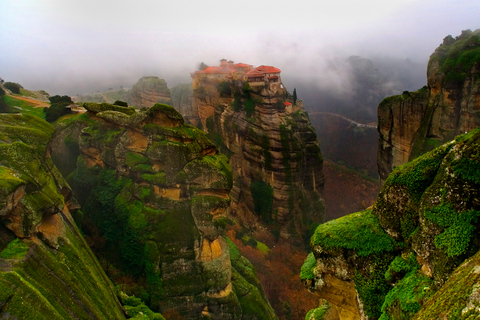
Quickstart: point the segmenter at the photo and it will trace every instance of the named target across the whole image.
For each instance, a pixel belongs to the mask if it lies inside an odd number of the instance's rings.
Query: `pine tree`
[[[296,87],[295,89],[294,87],[293,96],[293,104],[296,105],[297,99]]]

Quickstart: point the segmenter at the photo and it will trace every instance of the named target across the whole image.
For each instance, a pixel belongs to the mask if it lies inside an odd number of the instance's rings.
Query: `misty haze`
[[[323,320],[478,319],[480,314],[480,22],[479,0],[310,1],[266,0],[222,1],[106,0],[98,1],[25,0],[0,2],[0,319]]]

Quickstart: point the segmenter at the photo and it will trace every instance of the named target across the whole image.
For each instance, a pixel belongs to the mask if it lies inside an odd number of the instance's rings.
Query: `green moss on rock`
[[[98,113],[106,111],[115,111],[130,116],[136,113],[135,108],[131,107],[124,107],[110,104],[106,103],[96,103],[84,102],[83,107],[89,111],[94,113]]]
[[[372,254],[377,254],[394,251],[398,244],[389,236],[385,233],[381,227],[377,217],[369,210],[354,213],[338,219],[319,225],[311,239],[310,246],[313,248],[318,245],[325,250],[333,250],[341,248],[351,250],[355,250],[359,256],[368,256]]]

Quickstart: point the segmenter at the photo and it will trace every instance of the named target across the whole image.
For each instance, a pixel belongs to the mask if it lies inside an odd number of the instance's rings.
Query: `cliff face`
[[[480,72],[480,29],[474,32],[465,31],[455,39],[450,36],[446,37],[443,42],[430,57],[427,73],[428,86],[416,92],[405,92],[400,96],[395,96],[388,98],[381,102],[378,108],[378,127],[379,135],[378,168],[381,179],[385,180],[394,167],[413,159],[447,141],[451,140],[457,135],[467,132],[480,125],[480,82],[478,76]]]
[[[137,83],[133,86],[130,92],[132,103],[138,108],[148,108],[152,106],[157,103],[170,103],[170,91],[165,80],[155,76],[147,76],[139,79]]]
[[[286,90],[280,82],[269,82],[269,80],[245,81],[233,78],[229,80],[223,77],[196,74],[193,83],[195,103],[198,107],[198,115],[206,131],[223,153],[229,156],[233,172],[233,180],[231,212],[251,227],[255,226],[259,217],[282,237],[298,241],[313,222],[319,222],[323,219],[324,208],[322,195],[324,180],[322,169],[322,157],[314,129],[299,100],[296,105],[286,101]]]
[[[224,238],[223,231],[227,222],[225,212],[230,202],[229,192],[232,185],[232,173],[226,157],[217,153],[216,149],[201,130],[185,125],[182,116],[170,106],[158,104],[144,111],[104,104],[85,104],[88,113],[61,122],[52,149],[56,160],[66,159],[63,154],[79,155],[70,182],[82,205],[84,214],[82,228],[108,274],[128,293],[138,295],[155,311],[159,310],[168,318],[180,315],[186,319],[197,319],[204,317],[215,319],[276,319],[248,260],[239,255],[234,245]],[[62,167],[66,174],[73,168]]]
[[[447,318],[477,314],[479,277],[475,271],[480,242],[478,235],[480,210],[480,159],[479,154],[480,130],[476,129],[468,134],[459,136],[453,141],[396,168],[388,177],[373,208],[365,211],[352,214],[319,226],[310,242],[312,251],[302,267],[301,277],[304,284],[329,302],[330,307],[340,319],[424,319]]]
[[[0,288],[0,318],[11,319],[125,319],[120,303],[115,296],[113,286],[79,231],[71,215],[80,208],[72,195],[72,191],[51,160],[47,146],[55,130],[53,126],[36,117],[17,114],[0,114]]]

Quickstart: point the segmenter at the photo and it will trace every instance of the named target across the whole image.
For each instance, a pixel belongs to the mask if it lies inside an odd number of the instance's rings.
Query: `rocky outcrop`
[[[323,161],[315,131],[299,99],[294,105],[292,100],[286,101],[286,90],[280,82],[269,82],[270,80],[245,81],[236,79],[239,75],[235,73],[231,79],[222,75],[194,75],[193,88],[199,117],[209,136],[224,154],[230,157],[233,174],[231,213],[237,216],[249,227],[254,228],[258,225],[259,218],[284,238],[295,242],[300,240],[312,223],[322,221],[324,212],[323,193],[324,178],[322,168]]]
[[[185,84],[178,84],[170,89],[171,93],[171,98],[172,104],[175,108],[186,120],[190,120],[194,126],[198,123],[194,123],[198,117],[198,110],[194,104],[193,93],[193,89],[191,83]]]
[[[83,229],[108,273],[126,293],[138,295],[155,311],[161,311],[167,319],[181,316],[185,319],[198,319],[204,317],[215,319],[277,319],[247,259],[236,254],[223,232],[227,223],[226,212],[230,202],[230,190],[232,186],[232,173],[226,157],[218,153],[216,148],[201,130],[184,124],[184,118],[172,107],[160,103],[144,111],[131,112],[131,108],[85,103],[87,113],[59,123],[59,130],[52,144],[52,153],[60,155],[73,146],[77,146],[79,155],[76,167],[69,180],[83,207]],[[77,132],[81,133],[74,142],[69,142]]]
[[[168,89],[166,81],[156,76],[146,76],[139,79],[137,83],[132,87],[130,94],[132,99],[133,105],[138,108],[148,108],[152,106],[157,103],[170,103],[170,90]]]
[[[478,153],[480,141],[480,129],[476,129],[465,135],[458,136],[455,140],[394,169],[387,179],[373,208],[337,219],[319,226],[310,242],[312,251],[302,267],[301,278],[305,285],[325,299],[336,309],[341,319],[430,319],[477,314],[479,280],[476,263],[480,246],[479,228],[480,202],[480,157]],[[344,292],[343,299],[337,299],[338,292]]]
[[[480,69],[480,30],[473,32],[467,30],[455,39],[449,35],[430,57],[427,72],[428,87],[423,88],[416,92],[405,92],[401,95],[387,98],[381,102],[378,108],[378,126],[379,136],[378,167],[381,180],[385,180],[394,167],[413,159],[424,153],[452,139],[457,135],[468,132],[480,125],[480,83],[478,76]]]
[[[55,130],[53,126],[36,117],[18,114],[0,114],[0,284],[0,319],[126,319],[122,308],[114,293],[114,288],[76,226],[71,214],[78,214],[79,207],[72,195],[72,191],[52,161],[47,146]]]

